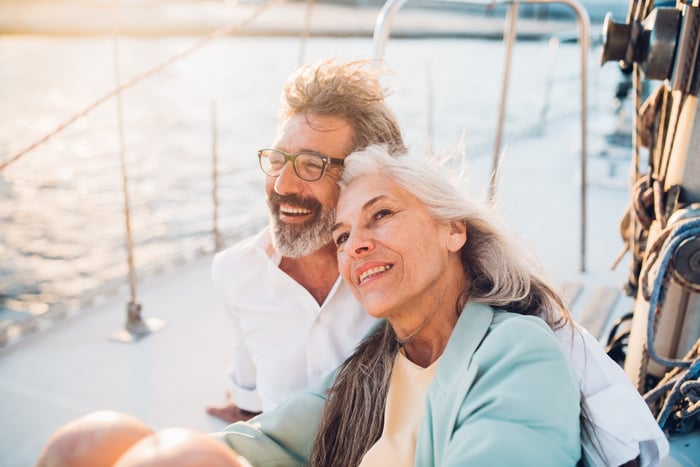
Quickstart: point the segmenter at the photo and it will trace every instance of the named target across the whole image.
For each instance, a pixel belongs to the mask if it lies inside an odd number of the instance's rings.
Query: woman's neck
[[[416,364],[424,368],[435,362],[443,353],[455,326],[465,300],[463,291],[453,286],[449,287],[439,301],[435,310],[420,327],[420,328],[409,337],[400,340],[407,358]]]
[[[448,316],[445,312],[434,317],[426,328],[404,344],[403,348],[407,358],[417,365],[425,368],[429,366],[437,360],[442,355],[456,323],[458,316],[456,310]]]
[[[442,355],[464,305],[467,299],[467,279],[460,261],[457,257],[454,261],[451,274],[445,275],[448,279],[444,284],[439,296],[436,296],[434,308],[426,316],[423,322],[412,331],[408,333],[400,331],[399,323],[391,323],[408,359],[414,363],[425,368],[434,362]],[[415,314],[420,315],[418,311],[414,309]]]

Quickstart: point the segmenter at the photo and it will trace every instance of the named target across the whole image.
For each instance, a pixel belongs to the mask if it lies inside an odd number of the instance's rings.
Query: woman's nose
[[[298,177],[291,162],[286,162],[278,176],[276,178],[274,185],[274,191],[278,194],[283,195],[293,193],[297,193],[299,190],[299,184],[304,181]]]
[[[346,246],[348,253],[355,257],[359,257],[372,251],[374,247],[372,240],[367,235],[360,232],[350,234]]]

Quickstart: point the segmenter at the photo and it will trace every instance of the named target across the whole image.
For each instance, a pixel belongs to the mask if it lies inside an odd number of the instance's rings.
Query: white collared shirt
[[[579,384],[589,412],[589,420],[592,424],[597,438],[597,445],[602,451],[604,459],[589,441],[583,443],[583,458],[586,465],[602,466],[619,465],[640,455],[640,465],[644,467],[657,465],[669,452],[668,441],[639,392],[634,387],[621,367],[607,356],[601,344],[583,327],[576,325],[573,333],[569,326],[558,329],[555,333],[568,356],[579,378]]]
[[[348,287],[339,276],[324,303],[320,306],[311,294],[279,268],[281,257],[271,246],[271,232],[267,229],[217,254],[212,267],[213,282],[233,322],[234,359],[227,373],[227,385],[237,406],[247,411],[269,411],[293,394],[309,389],[346,359],[369,330],[375,320],[364,313]]]

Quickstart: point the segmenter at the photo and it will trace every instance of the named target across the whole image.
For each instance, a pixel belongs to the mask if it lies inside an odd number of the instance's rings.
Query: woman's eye
[[[391,211],[388,209],[383,209],[376,212],[373,217],[373,220],[379,220],[391,214]]]
[[[335,242],[336,246],[340,246],[341,245],[347,240],[348,236],[348,234],[346,233],[342,233],[336,237]]]

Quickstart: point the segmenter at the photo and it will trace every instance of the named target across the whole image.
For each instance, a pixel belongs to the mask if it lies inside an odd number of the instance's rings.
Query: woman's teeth
[[[392,265],[384,265],[386,266],[381,266],[375,267],[363,272],[360,276],[359,279],[359,283],[361,283],[366,279],[380,273],[388,270],[391,269]]]

